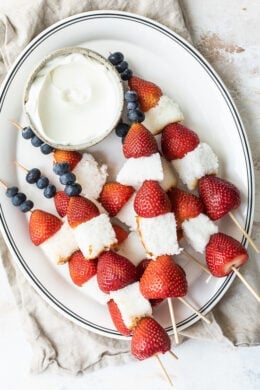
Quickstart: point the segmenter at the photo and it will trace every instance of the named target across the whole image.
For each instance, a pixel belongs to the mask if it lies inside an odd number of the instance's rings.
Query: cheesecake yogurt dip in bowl
[[[112,131],[120,119],[122,114],[124,98],[123,84],[117,71],[111,63],[98,53],[82,47],[70,47],[57,50],[45,57],[32,73],[26,85],[24,97],[24,107],[31,126],[36,135],[43,141],[57,149],[76,150],[84,149],[98,143]]]

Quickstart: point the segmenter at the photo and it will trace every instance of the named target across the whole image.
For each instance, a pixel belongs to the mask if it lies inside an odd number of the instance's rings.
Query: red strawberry
[[[137,214],[138,215],[145,218],[149,218],[153,217],[167,213],[171,211],[171,206],[169,198],[160,186],[157,181],[147,180],[142,185],[136,194],[134,202],[134,209]]]
[[[67,217],[69,225],[74,228],[80,224],[89,220],[99,215],[99,211],[97,207],[93,202],[88,199],[81,196],[73,196],[75,197],[71,197],[69,203],[67,211]]]
[[[111,217],[115,216],[121,209],[129,199],[134,192],[134,188],[131,186],[125,185],[115,182],[109,182],[104,185],[100,195],[100,199],[99,199],[103,206],[108,212]]]
[[[72,171],[78,163],[81,160],[82,156],[79,152],[73,151],[63,150],[56,149],[53,153],[55,163],[67,162],[70,166],[70,171]]]
[[[143,275],[140,281],[140,289],[144,297],[148,299],[156,299],[160,298],[162,299],[170,297],[181,297],[187,294],[187,282],[185,273],[183,269],[178,265],[174,261],[171,256],[166,255],[158,257],[155,261],[150,262]]]
[[[62,226],[62,222],[59,218],[54,215],[44,211],[36,209],[37,210],[32,211],[29,222],[29,232],[32,243],[37,246],[41,244],[56,233]]]
[[[140,157],[149,156],[153,154],[158,152],[158,148],[157,143],[154,137],[149,130],[145,128],[142,124],[138,123],[134,123],[129,130],[125,138],[123,145],[123,153],[126,158],[136,158]]]
[[[198,145],[200,141],[199,138],[195,132],[182,125],[179,123],[171,123],[164,128],[162,134],[161,143],[162,151],[164,155],[167,160],[181,159],[189,152],[195,149]]]
[[[174,212],[177,224],[177,229],[181,229],[181,225],[185,220],[190,218],[194,218],[204,211],[204,206],[200,198],[193,194],[189,192],[181,190],[177,188],[172,188],[167,194],[171,202],[172,207],[172,211]]]
[[[110,300],[107,305],[113,322],[116,328],[119,332],[121,334],[127,336],[131,335],[132,331],[125,326],[127,325],[125,325],[120,311],[117,305],[114,301],[115,300]]]
[[[133,335],[131,343],[131,352],[138,360],[143,360],[152,356],[159,353],[165,353],[170,350],[171,346],[171,342],[169,337],[167,333],[161,325],[151,317],[143,317],[138,323],[133,332]]]
[[[137,272],[138,280],[140,280],[145,270],[151,261],[154,261],[150,259],[144,259],[138,264],[137,268]],[[150,302],[153,307],[159,305],[162,301],[163,303],[163,299],[149,299]]]
[[[128,236],[129,233],[124,229],[120,226],[113,224],[112,225],[116,235],[117,241],[117,245],[121,244]]]
[[[137,281],[136,267],[126,258],[112,251],[102,252],[98,259],[97,274],[97,279],[99,287],[103,292],[108,293],[122,288],[136,281]]]
[[[56,209],[58,213],[61,217],[63,217],[67,214],[67,210],[70,199],[70,197],[63,191],[57,191],[54,197],[54,201]]]
[[[86,260],[81,251],[79,250],[75,252],[74,252],[71,256],[68,263],[69,268],[69,272],[72,280],[76,285],[81,286],[97,273],[97,259],[91,260]]]
[[[239,190],[231,183],[223,179],[210,175],[206,175],[199,180],[199,192],[205,207],[207,215],[213,220],[220,219],[230,211],[239,207],[241,201],[240,196]]]
[[[243,265],[248,259],[248,255],[247,251],[240,242],[235,239],[234,238],[222,233],[216,233],[211,236],[209,242],[206,247],[206,252],[205,250],[207,264],[210,271],[214,276],[219,277],[223,277],[228,275],[232,270],[232,266],[235,266],[237,268]]]
[[[145,112],[152,108],[156,106],[159,100],[162,95],[162,92],[160,88],[155,84],[137,77],[131,77],[128,83],[130,89],[135,91],[138,95],[138,101],[140,105],[141,111]]]

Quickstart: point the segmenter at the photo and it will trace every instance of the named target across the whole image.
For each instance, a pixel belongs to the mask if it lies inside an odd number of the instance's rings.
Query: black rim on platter
[[[51,26],[38,35],[24,50],[18,58],[8,73],[2,85],[0,97],[0,115],[3,108],[8,91],[12,82],[22,65],[34,50],[49,37],[70,26],[87,20],[100,19],[121,19],[130,22],[142,24],[159,32],[175,42],[191,55],[203,68],[214,82],[222,96],[231,114],[237,130],[242,145],[247,173],[247,211],[244,228],[249,235],[250,233],[253,221],[254,201],[254,174],[251,154],[245,131],[240,117],[233,101],[230,95],[222,81],[211,66],[202,56],[198,51],[182,38],[168,28],[150,19],[133,14],[116,11],[97,11],[95,12],[88,12],[76,15],[63,20]],[[86,326],[96,332],[100,332],[105,335],[126,338],[125,336],[121,336],[117,331],[103,327],[87,320],[71,310],[53,296],[40,281],[32,271],[21,254],[16,244],[5,218],[2,208],[0,204],[0,218],[2,226],[2,230],[8,245],[26,276],[32,281],[34,286],[52,305],[66,316],[74,320],[82,326]],[[220,287],[216,292],[199,310],[205,314],[211,310],[213,304],[217,303],[233,279],[235,275],[232,273],[224,279]],[[178,328],[181,329],[191,325],[199,319],[197,314],[193,314],[184,320],[178,323]],[[240,242],[246,245],[246,240],[244,236]],[[167,327],[167,331],[172,330],[172,327]]]

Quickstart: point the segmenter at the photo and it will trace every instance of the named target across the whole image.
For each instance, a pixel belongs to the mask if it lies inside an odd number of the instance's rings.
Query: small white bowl
[[[57,149],[72,150],[81,150],[96,144],[104,139],[115,127],[121,118],[124,104],[124,90],[120,75],[112,64],[100,54],[88,49],[80,47],[69,47],[57,50],[45,57],[32,73],[27,82],[24,95],[24,108],[30,124],[34,132],[41,140]]]

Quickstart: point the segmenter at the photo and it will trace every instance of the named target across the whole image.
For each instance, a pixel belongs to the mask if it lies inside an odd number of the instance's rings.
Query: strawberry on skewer
[[[145,118],[143,122],[144,126],[147,127],[152,134],[158,134],[164,127],[170,123],[182,121],[184,118],[182,113],[177,103],[175,103],[172,99],[165,95],[157,85],[151,82],[142,79],[138,77],[132,77],[128,83],[130,90],[136,92],[138,96],[138,101],[140,108],[145,114]]]
[[[231,211],[231,210],[236,209],[240,206],[241,200],[239,191],[235,185],[226,180],[222,179],[218,177],[210,176],[206,175],[199,180],[199,191],[200,195],[205,207],[207,215],[213,220],[218,220],[227,214],[228,214],[242,232],[256,252],[260,253],[259,249],[252,240],[245,230],[244,230]]]
[[[186,184],[190,190],[195,189],[199,179],[207,174],[216,174],[218,170],[218,158],[208,144],[200,142],[199,138],[195,132],[182,125],[179,123],[171,123],[164,128],[162,133],[161,144],[163,154],[167,160],[171,161],[174,167],[184,184]]]

